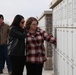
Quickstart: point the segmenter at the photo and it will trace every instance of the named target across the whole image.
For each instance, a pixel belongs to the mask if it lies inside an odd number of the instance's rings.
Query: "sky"
[[[31,16],[35,17],[39,17],[43,12],[43,11],[47,10],[51,10],[49,8],[49,6],[52,0],[0,0],[0,14],[3,14],[4,16],[4,21],[8,23],[8,25],[9,23],[10,25],[13,20],[15,16],[15,15],[19,14],[23,16],[24,16],[25,20],[29,17]]]

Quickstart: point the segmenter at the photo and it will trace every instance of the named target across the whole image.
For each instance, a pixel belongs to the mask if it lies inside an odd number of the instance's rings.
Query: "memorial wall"
[[[54,1],[54,0],[52,1],[55,3],[51,3],[50,6],[51,9],[52,7],[53,13],[52,11],[53,17],[53,36],[55,36],[57,40],[57,47],[58,48],[54,49],[54,75],[76,75],[76,0],[55,0],[55,2]]]

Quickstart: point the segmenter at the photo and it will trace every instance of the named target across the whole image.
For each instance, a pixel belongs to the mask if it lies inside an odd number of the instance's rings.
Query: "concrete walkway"
[[[43,70],[43,74],[41,75],[54,75],[53,72],[54,71],[47,70]],[[1,74],[0,75],[9,75],[7,70],[8,69],[4,68],[4,72],[5,73]],[[24,69],[23,75],[26,75],[26,66]]]

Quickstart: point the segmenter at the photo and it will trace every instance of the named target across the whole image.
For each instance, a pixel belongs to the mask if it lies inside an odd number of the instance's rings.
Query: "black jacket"
[[[16,27],[17,26],[14,26],[10,27],[8,41],[8,55],[20,56],[24,56],[25,52],[25,41],[26,33],[24,29]]]

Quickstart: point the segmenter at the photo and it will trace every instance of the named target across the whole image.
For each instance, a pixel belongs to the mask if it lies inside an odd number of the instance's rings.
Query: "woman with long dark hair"
[[[10,75],[23,75],[24,63],[25,65],[24,61],[25,63],[25,40],[26,34],[24,30],[24,21],[25,23],[24,18],[22,15],[16,15],[11,25],[9,32],[8,46],[8,54],[10,59],[12,70],[12,74]]]

